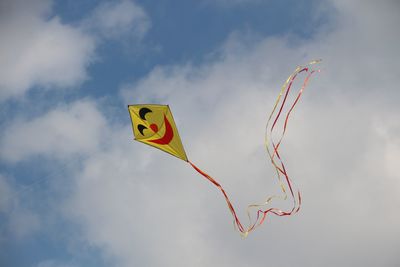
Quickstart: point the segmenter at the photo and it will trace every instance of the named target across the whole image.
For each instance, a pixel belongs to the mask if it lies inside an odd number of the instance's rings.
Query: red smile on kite
[[[161,138],[150,140],[146,140],[153,143],[162,145],[169,144],[173,138],[174,136],[173,130],[171,125],[166,116],[164,115],[165,132],[163,136]],[[149,127],[155,132],[159,131],[157,125],[153,124]]]

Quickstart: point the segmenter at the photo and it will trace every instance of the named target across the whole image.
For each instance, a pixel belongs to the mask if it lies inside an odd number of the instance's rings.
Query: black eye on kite
[[[148,113],[153,111],[148,108],[144,107],[139,110],[139,115],[142,120],[146,120],[145,115],[146,117],[147,112]]]
[[[144,135],[143,131],[146,129],[147,129],[147,127],[141,124],[140,123],[137,127],[139,132],[142,134],[140,135]]]

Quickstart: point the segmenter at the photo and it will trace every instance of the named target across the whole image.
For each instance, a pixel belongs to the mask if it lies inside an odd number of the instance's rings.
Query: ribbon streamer
[[[299,212],[301,205],[301,195],[299,190],[294,188],[293,183],[289,177],[284,164],[279,153],[279,148],[286,132],[289,119],[291,113],[298,102],[308,83],[310,78],[315,72],[319,72],[319,70],[310,69],[312,65],[319,63],[322,60],[314,60],[303,66],[298,66],[292,74],[290,75],[282,86],[269,117],[266,125],[265,144],[264,144],[270,160],[276,172],[276,176],[278,180],[283,195],[279,196],[275,195],[266,198],[265,202],[258,204],[250,204],[247,208],[247,214],[249,221],[248,227],[244,227],[240,221],[234,208],[228,196],[223,188],[217,181],[188,160],[188,162],[195,170],[212,183],[222,192],[233,218],[233,222],[235,227],[243,237],[245,237],[263,223],[269,213],[279,216],[289,216]],[[284,122],[281,134],[277,142],[272,139],[272,135],[281,116],[293,83],[297,77],[302,72],[308,73],[304,81],[288,111],[284,117]],[[286,186],[289,190],[293,203],[291,210],[285,211],[273,207],[265,209],[261,209],[269,204],[273,199],[278,198],[286,200],[288,197]],[[257,209],[255,221],[251,218],[251,209]],[[279,109],[278,108],[279,103],[281,103]],[[269,127],[272,121],[271,127]]]

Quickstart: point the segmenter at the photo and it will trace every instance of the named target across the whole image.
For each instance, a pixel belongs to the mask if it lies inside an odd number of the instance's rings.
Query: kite
[[[320,63],[320,60],[314,60],[303,66],[298,66],[292,74],[290,75],[282,86],[271,112],[266,123],[265,146],[269,159],[275,170],[280,187],[283,194],[266,197],[264,202],[256,204],[249,204],[247,210],[247,214],[249,221],[247,226],[243,225],[239,219],[232,203],[223,187],[213,178],[190,161],[186,154],[170,109],[168,105],[146,104],[128,105],[135,140],[157,148],[174,156],[186,162],[205,178],[220,190],[224,197],[233,219],[233,223],[236,230],[244,237],[254,230],[264,222],[268,214],[273,214],[277,216],[289,216],[299,212],[301,205],[301,195],[299,190],[295,188],[293,183],[289,177],[279,151],[280,146],[287,129],[289,118],[294,108],[298,102],[311,77],[314,73],[319,71],[312,68],[314,64]],[[300,73],[307,73],[302,85],[292,103],[287,103],[289,94],[292,88],[293,83]],[[268,207],[273,199],[278,198],[285,200],[289,197],[292,199],[293,204],[290,210],[284,211],[278,208]],[[277,131],[278,121],[283,123],[278,140],[274,140],[271,135]],[[283,116],[283,108],[288,104],[288,110]],[[251,214],[252,210],[256,210],[254,220]]]

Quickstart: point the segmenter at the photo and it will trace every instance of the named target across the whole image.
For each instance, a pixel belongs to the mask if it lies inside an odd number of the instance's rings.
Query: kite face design
[[[187,157],[180,138],[171,112],[168,105],[159,105],[147,104],[145,105],[132,105],[128,106],[132,122],[133,132],[136,140],[155,147],[173,155],[187,162]]]
[[[150,142],[157,144],[163,145],[167,145],[170,143],[174,136],[174,132],[172,128],[171,124],[165,114],[164,115],[164,119],[163,123],[165,126],[165,132],[161,138],[151,139],[147,140]],[[148,113],[153,113],[153,111],[147,107],[143,107],[139,109],[139,117],[144,121],[142,122],[147,122],[146,115]],[[159,130],[159,126],[155,123],[151,123],[149,126],[150,130],[153,132],[152,136],[157,135],[157,134]],[[144,132],[145,129],[149,129],[143,124],[137,124],[137,129],[144,138],[146,136]],[[157,113],[156,116],[158,115]]]

